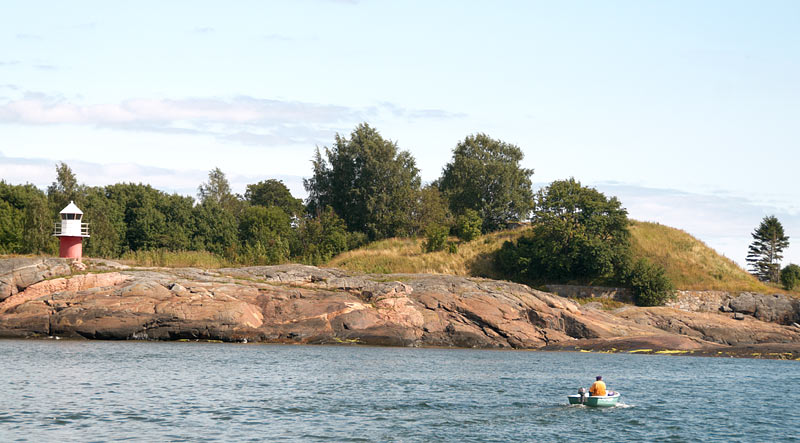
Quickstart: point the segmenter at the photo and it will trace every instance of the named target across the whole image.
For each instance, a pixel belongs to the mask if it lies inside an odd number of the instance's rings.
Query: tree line
[[[83,247],[88,256],[115,258],[131,251],[154,250],[185,251],[208,251],[239,263],[270,264],[292,261],[313,264],[323,263],[338,253],[387,237],[422,235],[433,226],[450,228],[460,218],[468,214],[473,236],[504,227],[506,222],[527,219],[530,207],[532,170],[521,168],[522,152],[518,147],[480,134],[468,136],[455,147],[453,158],[438,181],[423,186],[413,156],[382,136],[375,128],[363,122],[348,136],[336,135],[334,143],[314,152],[312,176],[303,183],[309,195],[305,202],[293,196],[282,181],[271,179],[248,185],[243,195],[233,193],[224,172],[215,167],[198,189],[197,198],[164,192],[145,184],[125,183],[92,187],[81,184],[67,163],[56,164],[56,180],[44,191],[30,184],[14,185],[0,181],[0,254],[56,254],[58,243],[51,233],[59,211],[73,200],[84,212],[92,234]]]
[[[393,237],[425,237],[425,251],[457,251],[458,245],[449,239],[455,236],[462,242],[530,219],[530,227],[516,242],[507,242],[496,255],[497,268],[509,279],[528,283],[557,282],[607,282],[631,286],[638,304],[661,304],[672,295],[672,285],[661,266],[632,258],[627,213],[619,201],[573,179],[556,181],[534,194],[531,181],[534,170],[522,167],[523,153],[519,147],[480,133],[466,137],[455,145],[452,157],[437,180],[423,186],[414,157],[364,122],[347,135],[336,134],[333,145],[317,148],[313,155],[311,176],[303,182],[309,197],[304,201],[293,196],[282,181],[271,179],[247,185],[243,195],[234,194],[224,173],[218,167],[209,172],[207,181],[199,185],[197,198],[166,193],[145,184],[124,183],[95,187],[82,185],[67,164],[56,165],[56,180],[44,191],[32,185],[13,185],[0,181],[0,254],[55,253],[58,244],[51,234],[58,212],[72,200],[84,211],[92,236],[83,246],[88,256],[115,258],[132,251],[162,250],[175,251],[206,251],[243,264],[275,264],[289,261],[321,265],[337,254],[372,241]]]

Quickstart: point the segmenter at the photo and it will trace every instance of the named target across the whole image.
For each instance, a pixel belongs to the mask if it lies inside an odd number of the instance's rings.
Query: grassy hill
[[[371,243],[361,248],[343,253],[333,258],[326,266],[371,273],[430,273],[498,278],[498,274],[494,268],[492,255],[508,240],[514,240],[522,234],[524,230],[513,230],[511,231],[500,231],[482,236],[470,242],[460,244],[457,253],[450,253],[446,251],[423,253],[424,239],[402,238],[394,238]]]
[[[702,242],[683,231],[655,223],[633,221],[631,228],[633,256],[646,258],[663,266],[667,274],[678,289],[769,292],[782,292],[778,288],[761,283],[731,260],[720,255]],[[422,253],[423,239],[389,239],[373,243],[359,249],[340,254],[326,265],[344,269],[372,273],[434,273],[499,278],[499,274],[493,266],[492,255],[507,240],[515,240],[526,231],[525,230],[501,231],[483,236],[471,242],[459,245],[458,252],[454,254],[446,252]]]
[[[678,289],[772,292],[779,291],[777,287],[769,286],[759,281],[732,260],[722,256],[702,242],[684,231],[655,223],[634,221],[630,228],[633,252],[635,257],[644,257],[664,267],[668,276]]]

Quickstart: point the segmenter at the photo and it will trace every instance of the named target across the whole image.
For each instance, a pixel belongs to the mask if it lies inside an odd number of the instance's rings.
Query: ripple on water
[[[746,441],[754,436],[763,441],[797,441],[792,423],[800,422],[800,412],[788,405],[775,405],[770,399],[785,397],[785,387],[800,384],[800,367],[796,362],[560,353],[502,352],[468,350],[289,346],[236,346],[182,343],[59,342],[0,340],[0,354],[16,356],[13,367],[0,361],[0,397],[5,402],[0,417],[0,440],[9,441],[20,438],[36,441],[80,440],[219,441],[299,440],[326,441],[547,441],[566,440],[592,430],[593,439],[616,441]],[[568,405],[565,395],[592,380],[597,373],[603,374],[612,388],[623,392],[624,400],[615,407],[602,409]],[[734,387],[732,378],[748,381]]]

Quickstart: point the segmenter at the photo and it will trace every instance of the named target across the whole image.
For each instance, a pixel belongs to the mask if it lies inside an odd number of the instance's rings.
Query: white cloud
[[[102,128],[143,132],[209,135],[221,140],[240,142],[253,145],[272,146],[280,144],[324,144],[332,130],[361,121],[370,120],[385,111],[408,119],[438,119],[457,118],[463,116],[436,109],[409,110],[387,103],[374,107],[357,108],[344,106],[277,100],[240,96],[230,99],[207,98],[169,99],[130,99],[118,103],[84,104],[63,97],[38,93],[27,93],[19,98],[0,101],[0,124],[47,125],[85,125]]]
[[[610,196],[617,196],[629,212],[631,218],[644,221],[652,221],[684,230],[703,241],[709,246],[744,267],[748,246],[752,240],[750,235],[766,215],[777,215],[794,244],[785,250],[783,263],[800,263],[800,216],[793,207],[784,205],[773,206],[751,201],[746,198],[722,194],[711,195],[707,194],[691,193],[668,189],[649,188],[617,183],[599,183],[594,185],[599,190]]]
[[[132,163],[115,163],[103,164],[81,161],[70,160],[66,162],[74,172],[79,182],[91,186],[103,186],[111,184],[132,182],[149,184],[156,188],[167,192],[196,197],[198,186],[207,180],[208,171],[193,169],[172,169],[148,166]],[[55,180],[55,165],[62,160],[51,159],[6,157],[0,152],[0,179],[13,184],[31,183],[43,190]],[[296,198],[305,197],[305,191],[302,184],[302,177],[290,175],[273,175],[267,176],[231,173],[224,170],[234,192],[243,194],[247,185],[268,179],[282,179]]]

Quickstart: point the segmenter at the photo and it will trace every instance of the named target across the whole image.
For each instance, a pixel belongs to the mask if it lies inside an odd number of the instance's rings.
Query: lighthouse
[[[60,237],[60,257],[74,259],[80,262],[82,255],[82,244],[83,238],[88,238],[88,223],[82,223],[83,212],[71,201],[60,213],[60,221],[55,224],[54,236]]]

